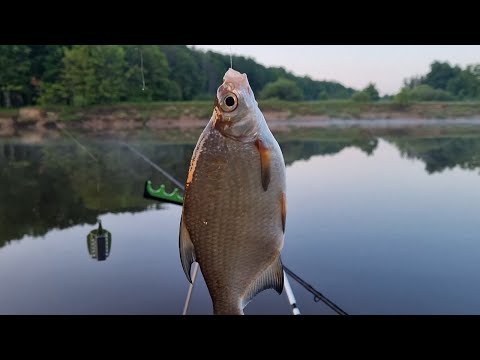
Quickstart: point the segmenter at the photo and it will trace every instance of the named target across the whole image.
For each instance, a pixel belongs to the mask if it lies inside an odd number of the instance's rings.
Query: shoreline
[[[157,131],[173,129],[184,131],[204,128],[210,118],[213,107],[211,102],[182,102],[177,103],[122,104],[84,108],[47,108],[33,107],[10,110],[0,110],[0,138],[16,137],[31,133],[43,134],[57,130],[68,129],[83,131],[96,134],[148,130]],[[270,128],[274,131],[287,131],[292,128],[338,127],[343,128],[353,127],[368,128],[426,126],[445,126],[466,125],[480,126],[480,103],[418,103],[399,109],[397,104],[389,103],[378,103],[364,104],[336,101],[328,102],[294,103],[271,101],[259,104]]]

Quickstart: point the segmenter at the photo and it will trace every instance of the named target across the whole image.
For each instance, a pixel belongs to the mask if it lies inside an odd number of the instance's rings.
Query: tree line
[[[416,76],[405,80],[404,85],[400,92],[396,95],[396,100],[401,101],[465,101],[480,100],[480,64],[473,65],[469,65],[464,69],[458,66],[453,66],[446,62],[435,61],[430,65],[430,70],[425,76]]]
[[[370,84],[364,89],[360,91],[356,91],[352,96],[352,100],[360,102],[369,102],[381,100],[392,100],[401,104],[407,104],[412,102],[427,101],[480,101],[480,64],[466,66],[464,70],[458,66],[453,66],[447,62],[434,61],[430,66],[430,70],[426,75],[420,76],[415,76],[404,80],[404,84],[399,93],[391,95],[386,95],[381,98],[374,84]]]
[[[6,107],[16,107],[28,105],[83,105],[106,104],[119,102],[197,100],[212,99],[226,71],[230,65],[230,57],[210,51],[202,51],[182,45],[0,45],[0,105]],[[280,67],[266,67],[257,63],[253,59],[240,56],[233,56],[234,69],[248,74],[251,86],[257,96],[276,97],[287,100],[315,100],[323,98],[348,99],[355,91],[336,82],[324,81],[315,81],[308,77],[298,77]]]
[[[81,106],[127,102],[212,100],[225,72],[230,66],[230,56],[208,51],[203,51],[182,45],[0,45],[0,106],[8,108],[32,105],[70,105]],[[275,99],[295,101],[306,100],[350,99],[360,102],[369,102],[383,100],[395,100],[399,102],[422,101],[480,100],[480,65],[471,65],[463,69],[445,62],[435,61],[426,75],[405,80],[404,86],[398,94],[381,97],[373,83],[358,91],[333,81],[316,81],[307,76],[299,77],[281,67],[266,67],[244,56],[232,56],[235,70],[247,73],[252,88],[259,99]]]

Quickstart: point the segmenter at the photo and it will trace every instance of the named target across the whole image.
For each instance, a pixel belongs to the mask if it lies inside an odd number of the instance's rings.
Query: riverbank
[[[0,110],[0,137],[18,136],[21,132],[45,132],[56,128],[73,129],[102,133],[148,129],[156,130],[167,129],[188,129],[204,127],[212,114],[213,104],[209,101],[184,102],[127,103],[105,106],[94,106],[86,108],[70,107],[35,107],[16,109]],[[417,103],[402,106],[394,102],[360,103],[348,101],[287,102],[270,100],[258,103],[271,128],[275,130],[287,129],[292,127],[359,126],[371,127],[380,126],[437,125],[444,123],[451,125],[456,123],[467,124],[480,123],[480,102],[449,102],[435,103],[431,102]]]

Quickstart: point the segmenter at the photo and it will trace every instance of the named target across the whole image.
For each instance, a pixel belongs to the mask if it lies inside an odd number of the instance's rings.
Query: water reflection
[[[169,188],[175,188],[164,177],[124,146],[113,140],[81,140],[100,161],[93,161],[89,154],[71,141],[58,141],[39,144],[27,144],[13,141],[0,143],[0,248],[13,239],[19,239],[26,235],[40,237],[52,229],[63,229],[79,224],[96,225],[98,216],[107,213],[139,212],[151,208],[159,208],[165,205],[143,198],[144,181],[150,179],[154,183],[166,183]],[[423,161],[427,173],[435,173],[457,166],[464,169],[480,169],[480,133],[467,128],[455,128],[438,130],[412,129],[379,130],[351,129],[299,129],[277,134],[288,167],[298,160],[307,160],[315,155],[333,155],[348,147],[355,147],[370,156],[378,146],[378,139],[382,138],[395,145],[404,157]],[[143,153],[177,179],[184,179],[188,170],[189,161],[195,145],[190,136],[187,143],[160,143],[152,139],[131,142]],[[176,141],[182,141],[177,135]]]
[[[103,228],[100,220],[98,228],[91,231],[87,236],[87,246],[88,252],[92,259],[96,259],[98,261],[103,261],[107,259],[110,254],[111,249],[112,239],[111,233],[107,230]]]
[[[446,169],[451,169],[457,166],[463,169],[467,169],[472,170],[480,167],[480,136],[472,137],[455,137],[433,138],[390,138],[389,140],[397,146],[403,156],[412,159],[419,159],[424,162],[426,171],[430,174],[441,172]]]
[[[480,269],[478,258],[478,215],[480,211],[479,162],[480,132],[468,128],[442,129],[409,128],[386,131],[362,129],[296,129],[277,135],[287,163],[287,186],[289,190],[289,216],[283,260],[287,266],[350,313],[479,313],[480,287],[475,285]],[[116,141],[105,139],[93,140],[80,135],[79,139],[95,155],[96,161],[70,140],[30,144],[13,141],[0,143],[0,313],[120,313],[181,314],[188,285],[178,256],[178,229],[181,207],[142,198],[146,180],[151,179],[154,190],[163,183],[169,192],[175,187],[147,163]],[[132,139],[128,142],[178,179],[185,179],[195,140],[178,137],[173,141],[160,141],[156,138]],[[247,314],[290,314],[286,297],[267,291],[260,294],[245,310]],[[189,314],[208,314],[212,308],[205,284],[200,277],[195,288]],[[313,301],[310,293],[292,282],[299,307],[304,314],[332,313]],[[99,220],[115,235],[114,257],[110,255],[112,237],[98,238]],[[93,257],[99,266],[93,266],[87,257]],[[93,230],[86,243],[84,238]]]

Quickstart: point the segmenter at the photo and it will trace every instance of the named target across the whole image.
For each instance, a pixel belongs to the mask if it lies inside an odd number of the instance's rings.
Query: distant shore
[[[191,129],[204,127],[208,121],[213,110],[213,103],[208,101],[187,102],[134,103],[105,106],[95,106],[86,108],[64,107],[33,107],[17,109],[0,110],[0,137],[8,137],[17,136],[26,131],[46,132],[56,128],[78,129],[93,132],[110,132],[149,129],[155,130],[170,129]],[[348,101],[287,102],[271,100],[258,103],[271,129],[279,131],[293,127],[355,126],[362,127],[376,127],[455,124],[480,125],[480,102],[432,102],[416,103],[402,106],[393,102],[359,103]]]

